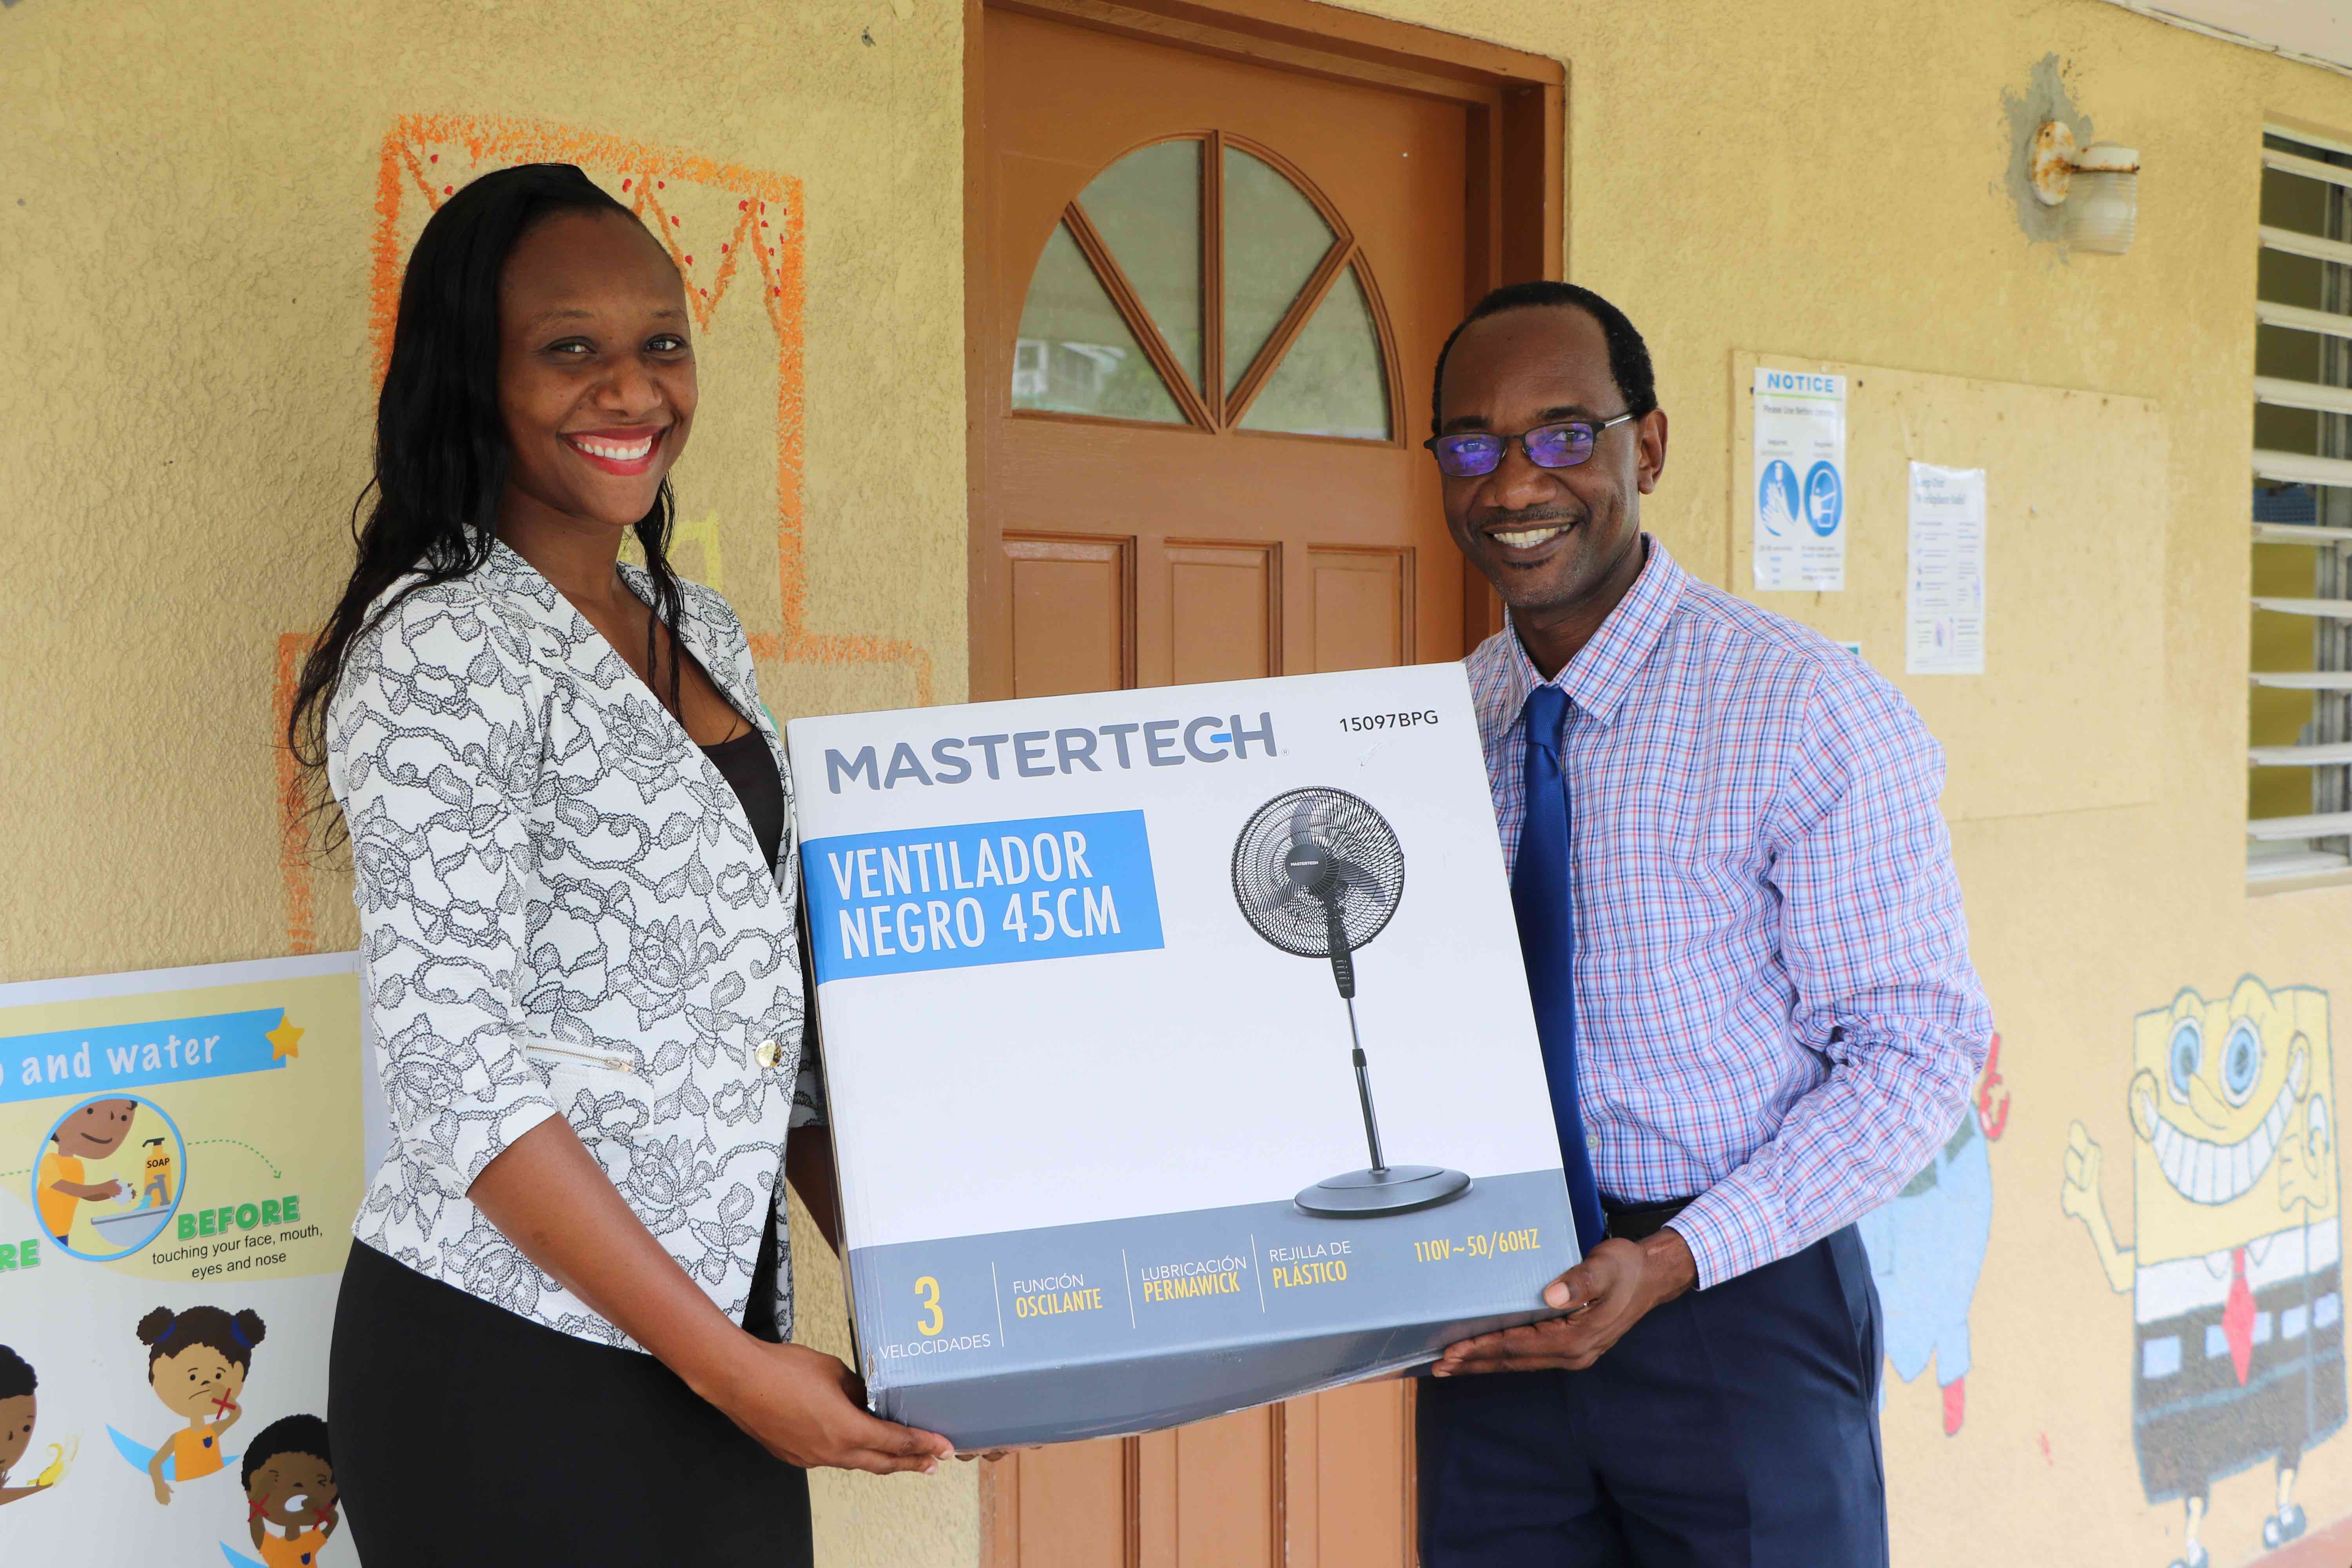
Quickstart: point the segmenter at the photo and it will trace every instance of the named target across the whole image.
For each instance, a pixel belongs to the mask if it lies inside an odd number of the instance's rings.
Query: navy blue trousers
[[[1889,1559],[1877,1404],[1881,1349],[1880,1308],[1859,1234],[1851,1226],[1797,1254],[1666,1304],[1641,1321],[1591,1368],[1580,1372],[1497,1373],[1422,1380],[1418,1400],[1422,1559],[1427,1568],[1885,1568]]]

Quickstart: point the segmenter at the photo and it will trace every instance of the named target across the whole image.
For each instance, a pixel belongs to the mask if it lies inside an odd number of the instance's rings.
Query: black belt
[[[1690,1198],[1647,1204],[1622,1203],[1604,1196],[1601,1199],[1606,1221],[1606,1234],[1610,1237],[1638,1241],[1653,1236],[1664,1227],[1688,1205]]]

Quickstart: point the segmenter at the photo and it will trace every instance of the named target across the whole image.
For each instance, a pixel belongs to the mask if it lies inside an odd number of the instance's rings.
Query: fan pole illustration
[[[1344,1217],[1401,1213],[1446,1203],[1472,1184],[1465,1173],[1435,1166],[1387,1164],[1382,1152],[1365,1054],[1357,1027],[1354,953],[1382,931],[1401,902],[1405,868],[1397,835],[1379,811],[1360,797],[1334,787],[1306,787],[1280,795],[1255,810],[1235,842],[1232,873],[1235,899],[1245,920],[1271,946],[1297,957],[1327,957],[1348,1012],[1353,1065],[1370,1154],[1370,1166],[1329,1177],[1297,1194],[1296,1205],[1310,1215]]]

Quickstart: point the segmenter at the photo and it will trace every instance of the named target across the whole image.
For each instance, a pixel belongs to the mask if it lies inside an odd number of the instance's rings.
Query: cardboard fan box
[[[945,1434],[965,1449],[1124,1434],[1190,1421],[1423,1363],[1456,1338],[1547,1316],[1538,1292],[1578,1255],[1466,679],[1455,664],[793,721],[789,736],[858,1359],[877,1414]]]

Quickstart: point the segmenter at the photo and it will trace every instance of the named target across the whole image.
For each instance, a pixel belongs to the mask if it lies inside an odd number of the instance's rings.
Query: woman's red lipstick
[[[611,474],[626,477],[645,474],[653,467],[670,426],[640,426],[564,432],[560,435],[569,447],[595,468]]]

